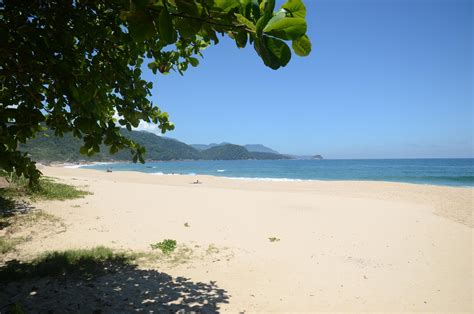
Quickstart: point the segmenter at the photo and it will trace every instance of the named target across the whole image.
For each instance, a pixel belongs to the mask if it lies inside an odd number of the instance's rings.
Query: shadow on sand
[[[27,313],[66,313],[70,312],[81,313],[122,313],[140,311],[160,313],[173,312],[190,313],[188,312],[214,313],[219,311],[219,304],[228,303],[228,296],[226,291],[217,287],[215,282],[206,283],[194,282],[182,277],[174,278],[167,274],[153,270],[140,270],[127,257],[118,255],[77,257],[66,256],[66,253],[57,252],[28,263],[21,263],[17,261],[11,261],[0,268],[0,313],[7,313],[19,307]]]

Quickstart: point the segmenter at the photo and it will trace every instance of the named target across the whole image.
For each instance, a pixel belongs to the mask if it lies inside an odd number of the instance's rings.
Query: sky
[[[304,155],[320,154],[327,158],[433,158],[474,157],[473,97],[473,23],[474,6],[471,0],[306,0],[308,31],[313,47],[311,55],[304,58],[294,55],[287,66],[276,71],[266,68],[252,47],[238,49],[233,41],[223,38],[218,45],[207,48],[199,66],[188,70],[183,77],[176,73],[165,76],[147,73],[144,77],[154,83],[152,100],[163,110],[168,112],[177,129],[165,135],[189,144],[229,142],[237,144],[261,143],[282,153]]]

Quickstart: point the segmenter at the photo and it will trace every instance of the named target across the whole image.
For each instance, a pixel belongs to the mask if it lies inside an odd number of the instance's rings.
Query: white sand
[[[213,281],[230,296],[229,303],[219,305],[222,311],[308,312],[325,311],[409,311],[473,312],[473,236],[472,231],[473,189],[376,182],[272,182],[235,180],[206,176],[158,176],[129,172],[106,173],[92,170],[45,167],[43,173],[76,185],[84,185],[94,194],[78,200],[38,203],[38,207],[63,219],[68,231],[25,244],[24,249],[32,255],[45,250],[76,248],[103,245],[119,249],[150,251],[149,244],[169,238],[190,246],[206,247],[212,243],[221,250],[214,260],[195,261],[176,267],[164,265],[159,269],[174,276],[184,276],[194,281],[206,282]],[[268,237],[278,237],[280,241],[271,243]],[[196,185],[190,183],[198,179],[204,183]],[[187,221],[191,227],[182,226]]]

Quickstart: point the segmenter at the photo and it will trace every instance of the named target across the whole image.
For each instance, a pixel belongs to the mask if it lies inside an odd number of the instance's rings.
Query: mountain
[[[250,155],[251,153],[253,159],[266,160],[273,160],[290,159],[294,159],[289,156],[280,154],[278,153],[258,152],[250,152]]]
[[[168,138],[155,135],[155,134],[143,131],[130,131],[122,130],[123,135],[129,138],[142,146],[146,147],[146,153],[145,158],[148,160],[195,160],[201,158],[199,151],[188,145],[175,139]],[[130,153],[123,151],[116,154],[123,153],[120,157],[120,160],[125,160],[130,159]]]
[[[252,155],[242,146],[231,144],[226,144],[224,145],[220,145],[201,151],[201,155],[203,159],[210,160],[233,160],[252,159]]]
[[[302,160],[320,160],[325,159],[320,155],[286,155],[287,156],[291,159]]]
[[[250,152],[271,153],[274,154],[279,154],[278,152],[261,144],[247,144],[243,146]]]
[[[79,149],[82,144],[81,140],[74,137],[69,133],[64,135],[64,137],[56,137],[52,131],[48,130],[37,135],[37,137],[20,146],[20,150],[28,152],[34,160],[41,161],[73,162],[80,161],[94,161],[131,160],[131,155],[130,151],[126,149],[118,151],[116,154],[109,154],[107,147],[102,145],[100,152],[90,157],[80,154]],[[128,131],[122,128],[121,133],[146,148],[145,160],[168,160],[201,159],[200,152],[186,144],[173,139],[158,136],[154,134],[143,131]]]
[[[226,143],[220,144],[216,144],[212,147],[204,150],[199,150],[175,139],[158,136],[154,134],[143,131],[128,131],[122,128],[121,133],[146,148],[145,160],[161,160],[165,161],[174,160],[230,160],[253,159],[289,159],[289,157],[280,154],[257,152],[249,152],[245,147]],[[20,146],[20,150],[29,153],[32,158],[37,161],[48,162],[108,161],[130,161],[132,157],[130,151],[126,149],[113,154],[108,153],[108,149],[102,144],[101,151],[93,156],[88,157],[79,153],[79,149],[82,144],[81,140],[74,137],[69,133],[61,137],[54,136],[54,133],[50,129],[39,133],[37,137]]]
[[[261,144],[247,144],[242,146],[247,149],[250,152],[259,152],[266,153],[279,154],[278,152]],[[226,145],[232,143],[225,142],[223,142],[219,144],[215,143],[207,144],[191,144],[189,145],[196,149],[201,151],[209,149],[214,147]]]
[[[227,142],[223,142],[219,144],[215,143],[207,144],[190,144],[192,147],[201,151],[218,146],[226,145],[227,144],[231,144]]]
[[[240,160],[251,159],[268,160],[291,159],[290,157],[276,153],[260,152],[252,152],[247,149],[243,146],[236,145],[232,144],[226,144],[222,145],[218,145],[208,149],[201,152],[202,159],[213,160]]]

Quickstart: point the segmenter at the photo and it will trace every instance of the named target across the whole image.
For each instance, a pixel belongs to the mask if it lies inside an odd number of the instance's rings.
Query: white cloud
[[[159,136],[162,134],[161,131],[156,124],[150,123],[151,122],[140,121],[139,126],[135,128],[133,126],[132,129],[135,130],[140,131],[144,131],[152,133]],[[113,116],[114,120],[117,121],[122,118],[116,111],[115,114]],[[122,126],[120,127],[124,128],[126,127]]]
[[[133,130],[142,131],[144,131],[156,134],[157,135],[161,135],[161,131],[156,124],[151,123],[143,121],[142,120],[137,128],[133,128]]]

